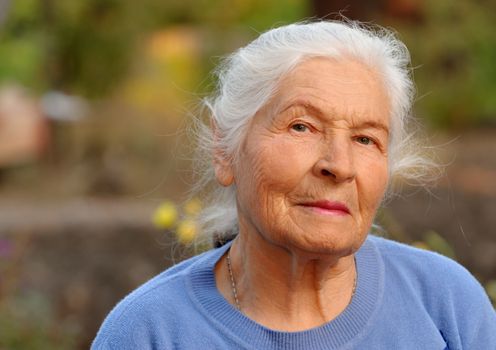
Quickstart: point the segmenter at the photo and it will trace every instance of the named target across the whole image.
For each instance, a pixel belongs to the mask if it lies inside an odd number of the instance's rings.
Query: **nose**
[[[316,176],[330,179],[338,183],[352,181],[356,175],[356,171],[353,154],[352,146],[350,140],[345,140],[344,138],[334,137],[333,140],[328,140],[322,145],[319,157],[313,167],[313,171]]]

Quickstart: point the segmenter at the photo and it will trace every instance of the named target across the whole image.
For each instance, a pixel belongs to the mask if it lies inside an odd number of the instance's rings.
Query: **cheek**
[[[359,194],[358,192],[359,199],[362,209],[366,210],[368,215],[366,216],[374,216],[377,209],[384,195],[388,181],[388,165],[387,158],[381,155],[376,157],[369,157],[363,158],[359,161],[360,166],[357,170],[357,180],[359,188]]]
[[[287,193],[295,189],[301,182],[306,173],[310,167],[311,159],[310,151],[312,147],[302,144],[297,144],[290,142],[284,138],[270,140],[272,142],[260,142],[257,148],[251,148],[251,151],[246,154],[248,162],[241,160],[241,163],[246,163],[245,172],[245,176],[251,177],[250,184],[250,189],[265,193],[258,193],[264,195],[274,194],[274,195]]]

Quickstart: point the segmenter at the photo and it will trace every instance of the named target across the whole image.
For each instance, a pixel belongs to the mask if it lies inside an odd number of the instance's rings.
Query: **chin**
[[[298,236],[286,237],[285,240],[289,250],[296,251],[300,253],[305,253],[313,255],[324,255],[338,257],[342,257],[350,255],[356,252],[362,244],[365,238],[361,234],[348,233],[343,235],[343,231],[337,232],[331,232],[319,233],[318,230],[315,234],[311,235],[307,233]]]

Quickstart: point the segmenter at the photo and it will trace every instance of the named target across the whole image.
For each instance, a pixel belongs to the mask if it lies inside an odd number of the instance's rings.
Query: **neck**
[[[294,251],[272,244],[256,233],[244,234],[242,231],[233,243],[230,251],[232,272],[236,286],[240,309],[246,316],[268,328],[285,331],[299,331],[319,326],[337,317],[348,305],[352,297],[356,276],[354,259],[352,255],[343,257],[317,256],[298,251]],[[226,299],[236,306],[233,290],[226,259],[224,256],[216,267],[216,276],[217,286]]]

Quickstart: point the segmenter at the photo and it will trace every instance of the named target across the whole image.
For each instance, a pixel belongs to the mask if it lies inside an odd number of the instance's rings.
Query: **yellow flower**
[[[197,234],[197,225],[194,220],[188,219],[186,219],[179,222],[176,232],[177,238],[180,243],[185,244],[191,243],[195,238]]]
[[[184,207],[184,211],[186,215],[191,216],[195,216],[199,214],[202,208],[202,204],[200,200],[197,198],[193,198],[186,203],[185,203]]]
[[[158,228],[164,229],[168,229],[172,228],[175,224],[177,220],[178,214],[177,210],[173,202],[169,201],[165,201],[156,209],[154,213],[152,218],[154,225]]]

